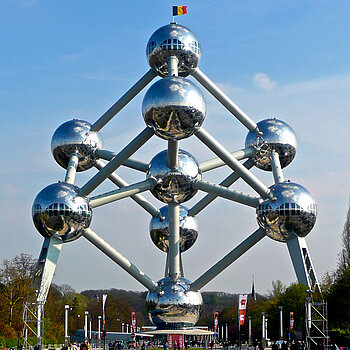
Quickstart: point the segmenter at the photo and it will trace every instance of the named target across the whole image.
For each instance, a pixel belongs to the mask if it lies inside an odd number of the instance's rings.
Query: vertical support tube
[[[170,277],[174,280],[180,276],[180,248],[179,221],[179,205],[175,204],[169,204],[169,273]]]
[[[173,56],[169,56],[167,60],[168,68],[168,76],[170,77],[174,76],[178,76],[178,61],[177,57]]]
[[[275,150],[271,150],[271,163],[274,180],[276,184],[284,181],[284,178],[281,165],[280,162],[279,155]]]
[[[168,165],[171,170],[176,169],[178,166],[178,154],[179,150],[178,141],[174,140],[169,140],[168,143]]]
[[[91,131],[99,131],[125,106],[146,86],[157,76],[156,72],[151,68],[145,75],[126,92],[116,103],[97,120],[91,127]]]
[[[92,341],[92,321],[90,318],[89,323],[89,339],[91,343]]]
[[[78,166],[79,158],[77,154],[76,153],[72,153],[74,154],[71,154],[68,165],[65,180],[65,182],[72,184],[74,184],[76,173],[77,168]]]

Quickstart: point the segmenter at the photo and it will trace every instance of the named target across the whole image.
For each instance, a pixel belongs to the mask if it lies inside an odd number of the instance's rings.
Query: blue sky
[[[0,110],[2,133],[0,180],[1,260],[25,252],[37,257],[43,240],[32,225],[31,206],[37,193],[46,186],[64,178],[64,170],[55,163],[50,151],[50,141],[55,128],[73,117],[93,122],[102,114],[149,69],[145,55],[146,42],[155,30],[171,21],[171,5],[188,5],[188,15],[177,17],[177,21],[193,30],[202,45],[201,70],[215,82],[256,122],[267,117],[276,117],[290,124],[297,134],[299,148],[296,159],[284,171],[285,177],[301,184],[309,190],[317,202],[319,213],[315,228],[306,239],[319,277],[336,267],[337,255],[341,247],[340,237],[347,209],[350,184],[349,176],[350,166],[348,145],[350,104],[350,3],[345,1],[193,1],[177,4],[167,1],[81,1],[3,0],[1,4],[0,25]],[[199,215],[199,239],[193,248],[184,254],[185,274],[192,281],[257,228],[254,210],[223,200],[218,200]],[[148,232],[149,216],[128,199],[95,210],[91,228],[157,281],[163,276],[165,256],[151,242]],[[279,279],[288,284],[296,280],[285,245],[265,239],[206,287],[207,290],[222,290],[230,292],[245,292],[251,289],[251,275],[255,275],[257,292],[266,292],[271,286],[271,280]],[[63,247],[54,282],[58,284],[68,283],[77,290],[112,287],[141,290],[141,286],[82,238]],[[144,128],[140,105],[146,89],[101,131],[106,149],[118,151]],[[205,92],[208,112],[204,127],[229,149],[243,148],[247,130],[217,102]],[[165,141],[152,139],[135,157],[147,161],[166,147]],[[192,137],[180,145],[202,161],[214,156]],[[144,176],[121,168],[120,173],[129,182],[142,180]],[[229,171],[222,170],[208,174],[207,180],[219,183]],[[254,168],[254,172],[267,186],[272,184],[272,175]],[[77,185],[82,186],[96,171],[92,170],[77,175]],[[247,186],[239,182],[235,188],[254,194]],[[113,188],[107,182],[95,194]],[[149,195],[149,199],[159,208],[163,205]],[[189,208],[197,201],[198,197],[189,203]]]

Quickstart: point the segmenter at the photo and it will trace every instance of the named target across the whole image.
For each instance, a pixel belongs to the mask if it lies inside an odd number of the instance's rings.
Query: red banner
[[[245,320],[246,309],[247,303],[247,299],[248,295],[246,294],[240,294],[239,297],[239,325],[241,326],[244,324]]]
[[[181,334],[168,334],[168,347],[169,349],[173,348],[175,349],[182,348],[184,347],[183,340],[183,335]]]
[[[294,326],[294,312],[290,312],[290,330],[293,330]]]
[[[105,324],[105,305],[107,297],[107,294],[103,294],[102,304],[103,314],[103,327]]]
[[[132,333],[135,333],[136,327],[136,314],[137,313],[133,312],[131,314],[131,320],[132,318],[131,322],[132,328]]]
[[[219,314],[216,310],[214,313],[214,331],[217,332],[218,328],[218,314]]]

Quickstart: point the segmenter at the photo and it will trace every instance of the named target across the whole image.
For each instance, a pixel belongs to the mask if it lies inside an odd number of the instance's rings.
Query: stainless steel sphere
[[[78,154],[79,160],[77,171],[83,171],[89,169],[94,165],[95,157],[94,153],[98,149],[102,148],[102,140],[99,133],[91,130],[91,124],[83,120],[73,119],[63,124],[57,128],[52,138],[51,145],[51,149],[54,157],[58,164],[64,168],[67,169],[71,154],[75,152]]]
[[[146,298],[146,305],[150,320],[159,329],[180,329],[194,326],[197,322],[200,316],[203,302],[202,297],[199,291],[189,291],[190,285],[190,281],[182,277],[174,281],[169,276],[158,281],[160,292],[149,292]]]
[[[290,164],[296,155],[297,147],[297,143],[296,136],[292,128],[286,123],[277,119],[266,119],[257,123],[259,129],[262,135],[258,135],[252,131],[249,132],[246,138],[245,145],[246,147],[255,146],[259,148],[255,156],[254,160],[257,167],[263,170],[270,171],[272,170],[271,165],[271,150],[275,150],[279,155],[281,166],[283,168]]]
[[[169,56],[175,56],[178,60],[178,70],[179,76],[186,77],[198,66],[201,55],[201,47],[195,35],[186,27],[172,23],[162,27],[153,33],[148,42],[146,49],[146,53],[149,64],[151,68],[155,69],[160,76],[164,77],[168,75],[168,67],[167,60]]]
[[[161,201],[170,204],[180,204],[192,198],[197,192],[193,185],[194,181],[201,179],[201,174],[198,163],[194,157],[189,153],[180,149],[178,155],[178,165],[177,169],[171,169],[168,165],[168,151],[166,150],[159,153],[151,160],[147,174],[147,178],[152,178],[156,179],[158,183],[151,191],[154,196]]]
[[[80,237],[84,229],[89,227],[92,217],[92,211],[87,198],[79,195],[79,187],[66,183],[55,183],[44,188],[37,196],[34,201],[32,208],[32,215],[35,226],[41,235],[45,237],[50,237],[56,235],[62,238],[63,242],[67,242],[72,241]]]
[[[262,202],[257,208],[256,212],[259,225],[266,230],[267,235],[271,238],[278,241],[284,242],[296,236],[300,237],[304,237],[311,231],[315,224],[317,213],[317,207],[309,192],[302,186],[298,184],[290,182],[282,182],[274,185],[270,187],[271,193],[274,199],[273,200],[267,199]]]
[[[202,93],[196,85],[189,80],[177,77],[170,77],[159,80],[149,88],[144,97],[142,105],[142,113],[145,121],[148,126],[153,128],[157,136],[167,140],[180,140],[191,136],[199,129],[204,121],[206,114],[206,104]]]
[[[162,220],[158,217],[152,218],[150,224],[150,232],[151,238],[154,244],[162,251],[167,252],[169,248],[169,207],[165,206],[160,209]],[[183,252],[191,248],[197,239],[198,235],[198,224],[196,218],[192,216],[188,216],[188,210],[184,206],[180,206],[180,251]]]

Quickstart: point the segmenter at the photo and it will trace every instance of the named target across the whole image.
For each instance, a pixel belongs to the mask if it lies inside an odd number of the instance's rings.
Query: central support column
[[[169,273],[170,277],[174,280],[180,277],[180,246],[179,217],[179,205],[175,204],[169,204]]]

